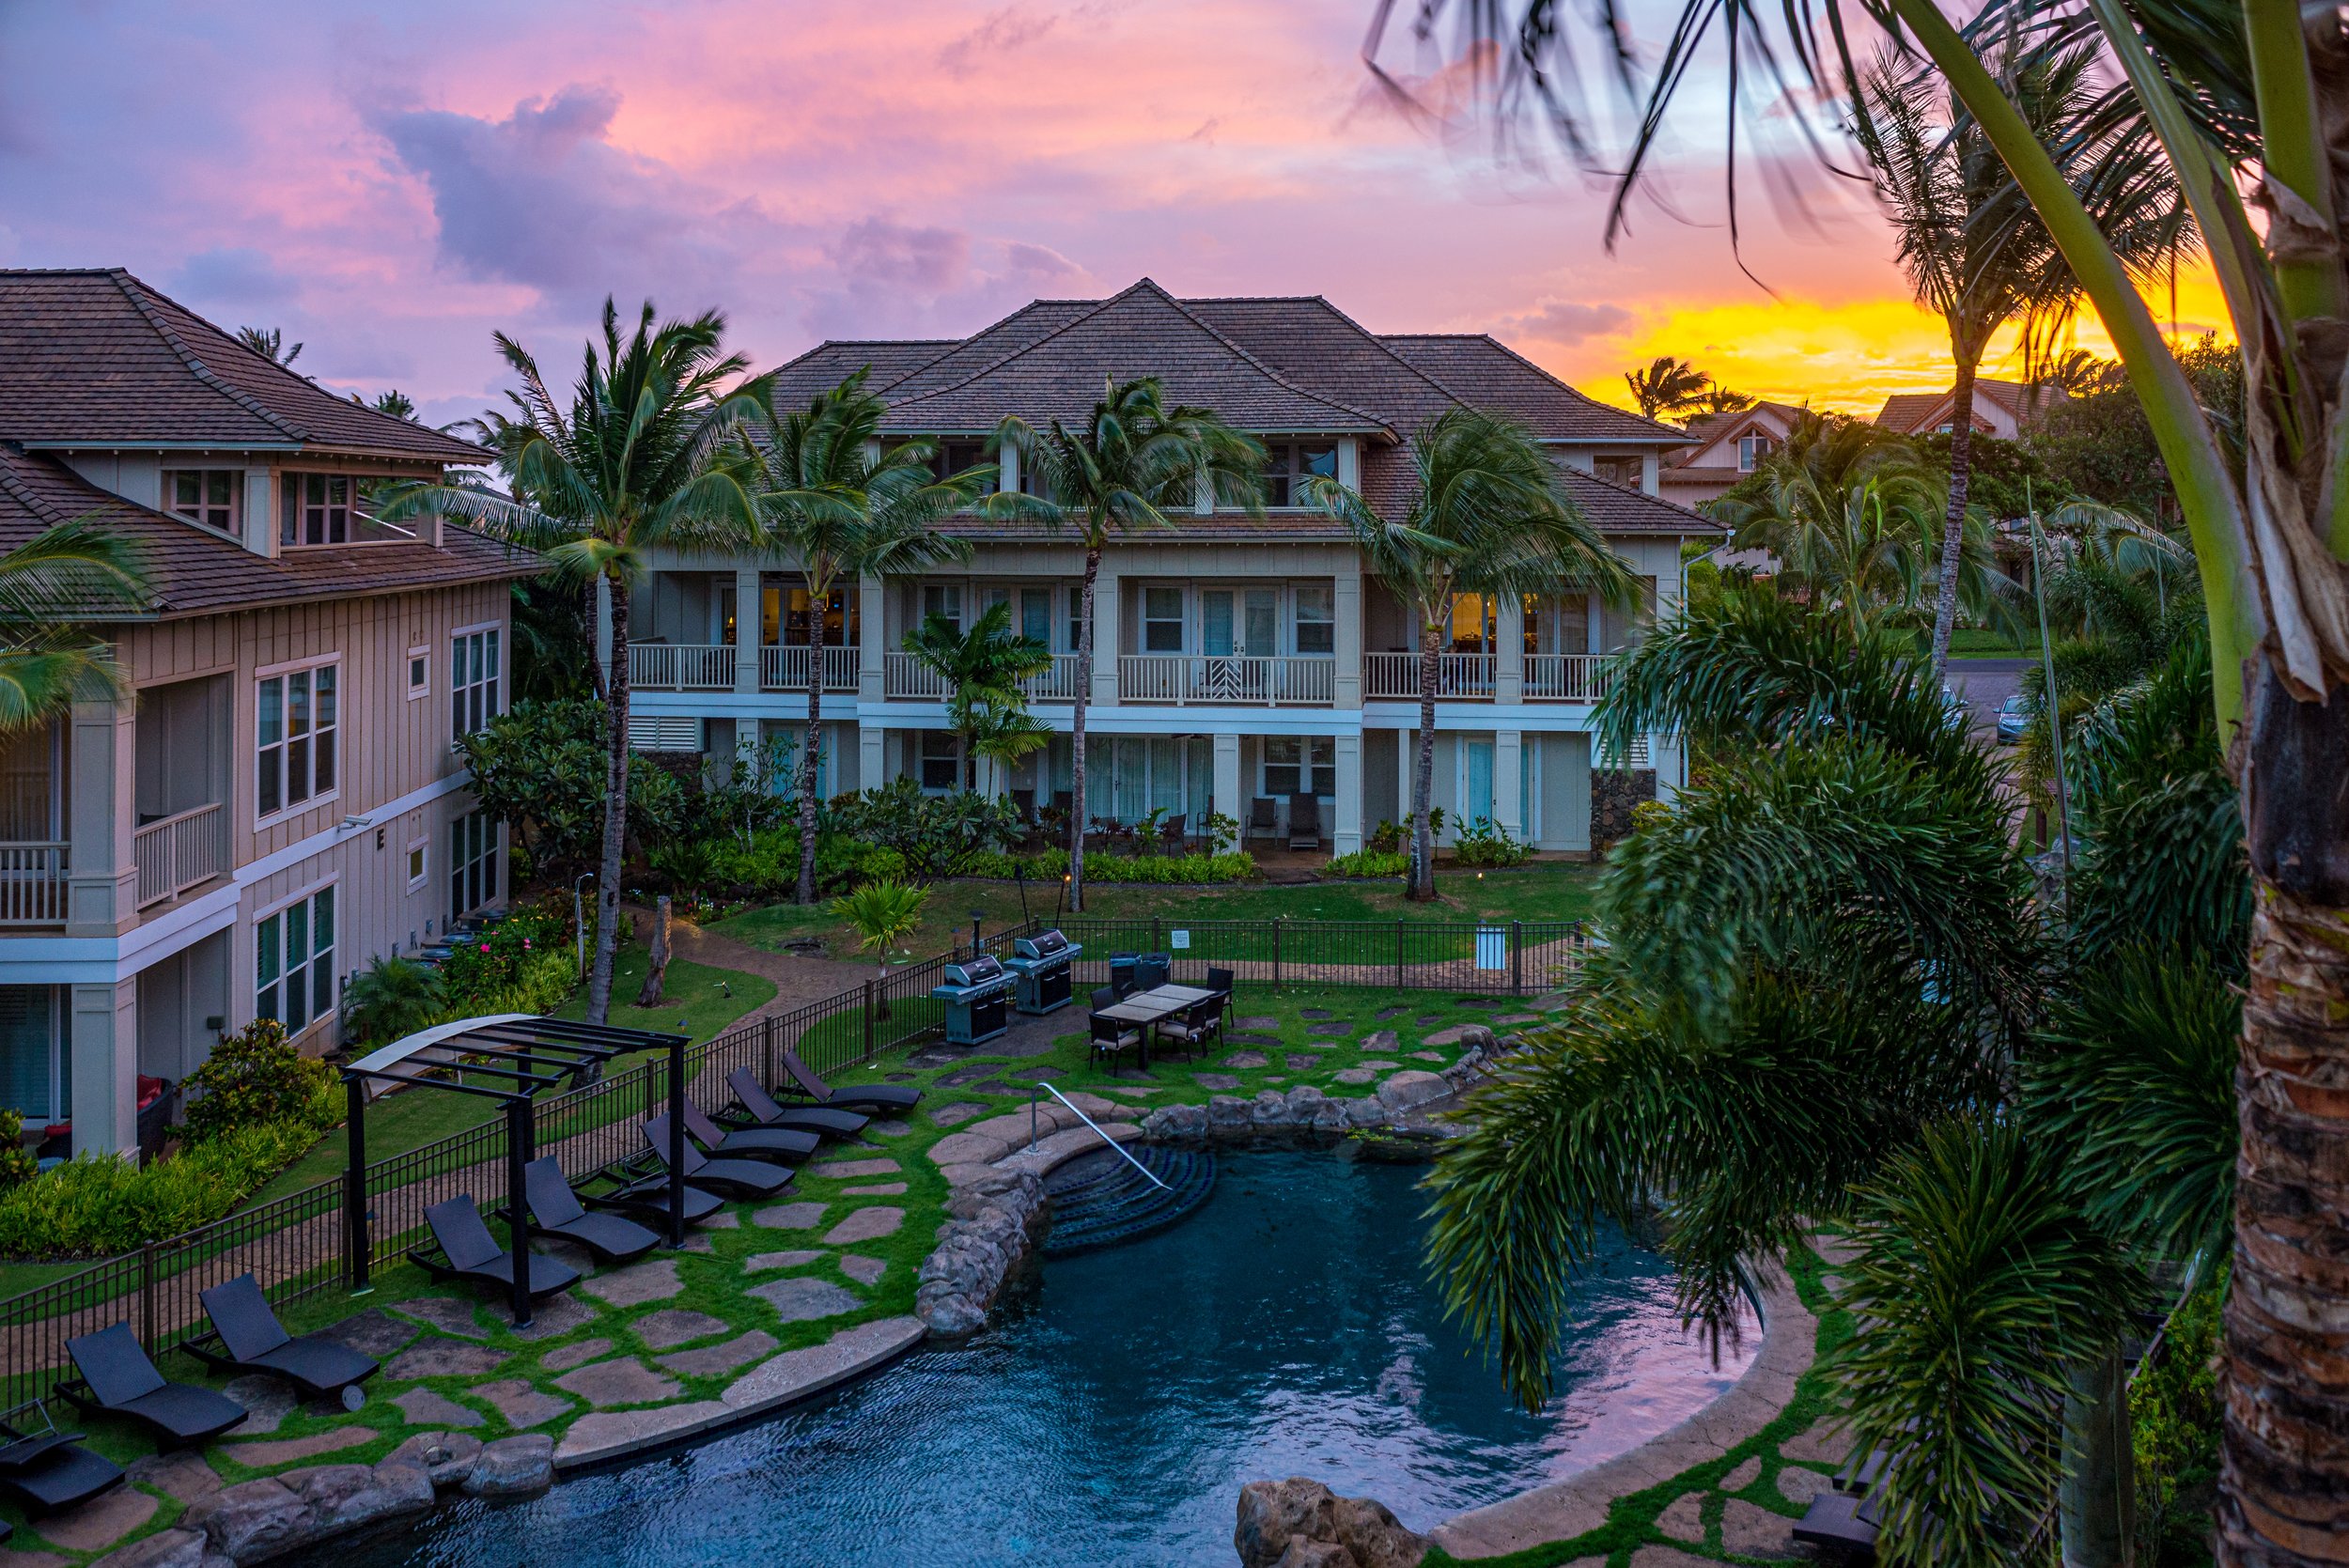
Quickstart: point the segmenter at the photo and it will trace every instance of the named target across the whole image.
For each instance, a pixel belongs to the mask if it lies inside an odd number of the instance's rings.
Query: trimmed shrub
[[[1532,849],[1509,837],[1506,831],[1488,818],[1479,817],[1462,827],[1454,844],[1455,863],[1463,867],[1509,867],[1521,864],[1531,857]]]
[[[23,1145],[23,1116],[14,1110],[0,1110],[0,1190],[12,1187],[34,1176],[38,1171],[38,1160],[35,1155]]]
[[[1147,855],[1129,858],[1088,852],[1085,874],[1088,883],[1195,885],[1251,881],[1260,874],[1253,856],[1241,850],[1210,855],[1198,853],[1181,856]],[[1066,850],[1056,848],[1023,857],[997,853],[980,858],[965,875],[1007,879],[1023,875],[1030,880],[1056,882],[1068,873],[1069,856]]]
[[[193,1146],[210,1141],[231,1130],[275,1123],[310,1124],[311,1108],[330,1094],[334,1077],[322,1062],[303,1056],[291,1044],[281,1022],[263,1017],[218,1044],[205,1063],[187,1076],[186,1141]]]
[[[108,1256],[208,1223],[232,1211],[246,1196],[314,1145],[323,1128],[307,1118],[227,1126],[203,1142],[192,1142],[178,1156],[144,1166],[109,1155],[87,1154],[0,1191],[0,1254],[14,1260]]]
[[[1337,877],[1388,879],[1401,877],[1408,872],[1409,858],[1407,853],[1366,849],[1332,858],[1324,868],[1325,875]]]
[[[1667,826],[1672,822],[1673,815],[1671,807],[1663,802],[1651,800],[1642,801],[1634,806],[1630,814],[1630,822],[1633,831]]]

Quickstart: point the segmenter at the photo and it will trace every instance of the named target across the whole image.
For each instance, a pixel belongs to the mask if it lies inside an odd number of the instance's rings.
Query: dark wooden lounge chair
[[[358,1386],[380,1370],[378,1360],[322,1333],[292,1338],[276,1318],[253,1274],[248,1273],[200,1293],[199,1298],[211,1325],[210,1331],[187,1342],[182,1348],[219,1371],[271,1375],[290,1383],[304,1400],[336,1402],[355,1412],[366,1401]]]
[[[496,1287],[502,1293],[510,1293],[515,1281],[517,1265],[514,1255],[497,1245],[470,1194],[460,1196],[425,1208],[425,1218],[434,1241],[409,1250],[408,1256],[436,1280],[458,1280]],[[577,1283],[579,1273],[558,1261],[534,1252],[526,1255],[521,1265],[523,1283],[532,1300],[546,1298]]]
[[[1291,796],[1287,846],[1291,850],[1316,850],[1321,846],[1322,835],[1318,800],[1315,796],[1301,793]]]
[[[607,1192],[581,1192],[577,1194],[588,1207],[645,1216],[646,1219],[665,1221],[670,1212],[670,1181],[664,1167],[648,1169],[640,1156],[636,1160],[618,1162],[599,1174],[616,1185]],[[682,1190],[682,1223],[694,1224],[723,1209],[725,1202],[715,1193],[687,1184]]]
[[[734,1102],[715,1118],[722,1124],[739,1123],[750,1126],[807,1131],[835,1138],[852,1138],[869,1123],[869,1116],[856,1111],[813,1107],[786,1107],[776,1100],[749,1066],[738,1067],[728,1074],[726,1081],[735,1095]]]
[[[710,1155],[773,1161],[804,1159],[819,1147],[820,1136],[813,1131],[770,1127],[726,1128],[720,1125],[689,1100],[683,1110],[688,1136]]]
[[[792,1048],[785,1048],[780,1054],[788,1077],[798,1092],[824,1107],[889,1115],[900,1114],[921,1101],[923,1091],[910,1085],[887,1084],[832,1087],[812,1072]]]
[[[83,1447],[78,1435],[50,1431],[34,1435],[5,1422],[0,1422],[0,1491],[36,1518],[78,1506],[121,1484],[127,1475],[122,1467]]]
[[[644,1255],[660,1244],[661,1235],[639,1223],[614,1214],[589,1213],[552,1157],[542,1157],[524,1165],[525,1196],[533,1224],[538,1234],[566,1240],[585,1249],[599,1264],[623,1265]]]
[[[246,1408],[222,1393],[193,1385],[167,1382],[154,1366],[127,1323],[118,1323],[96,1333],[67,1340],[67,1348],[81,1378],[62,1385],[59,1392],[85,1413],[116,1415],[145,1425],[155,1435],[159,1451],[199,1444],[246,1421]]]
[[[764,1199],[781,1191],[792,1182],[795,1172],[760,1161],[731,1157],[712,1159],[705,1156],[689,1136],[683,1142],[683,1174],[688,1184],[731,1199]],[[670,1138],[669,1119],[664,1115],[646,1119],[640,1127],[648,1151],[640,1167],[644,1174],[665,1183]]]
[[[1852,1563],[1873,1563],[1879,1531],[1871,1507],[1872,1498],[1859,1493],[1829,1490],[1816,1495],[1811,1501],[1802,1519],[1794,1525],[1791,1535],[1797,1543],[1818,1548]]]

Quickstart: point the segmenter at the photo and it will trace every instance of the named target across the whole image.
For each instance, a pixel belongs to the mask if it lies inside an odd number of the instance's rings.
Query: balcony
[[[630,647],[630,682],[636,690],[694,691],[732,691],[734,685],[736,648],[731,644],[631,644]]]
[[[1326,656],[1205,656],[1144,654],[1120,656],[1117,666],[1120,701],[1138,703],[1254,706],[1330,706],[1334,701],[1336,660]]]
[[[1496,660],[1494,656],[1479,654],[1439,653],[1436,696],[1447,700],[1491,700],[1495,693]],[[1372,699],[1417,699],[1421,694],[1422,668],[1419,653],[1370,653],[1364,656],[1364,697]]]
[[[227,872],[227,816],[218,801],[199,805],[136,828],[133,837],[137,907],[141,909],[179,895]]]
[[[1582,654],[1526,655],[1524,672],[1524,695],[1527,700],[1594,704],[1603,697],[1612,686],[1612,671],[1619,656]]]
[[[760,648],[760,685],[762,691],[805,692],[809,682],[811,649],[803,645],[767,645]],[[822,691],[851,694],[858,690],[860,663],[859,651],[855,646],[826,646],[822,651]]]
[[[949,695],[945,677],[920,663],[912,655],[902,652],[886,652],[883,666],[883,695],[890,700],[943,700]],[[1054,654],[1050,669],[1020,683],[1030,701],[1059,703],[1074,702],[1077,690],[1077,656],[1073,654]]]
[[[68,846],[61,842],[12,842],[0,845],[0,926],[55,925],[65,924],[67,904]]]

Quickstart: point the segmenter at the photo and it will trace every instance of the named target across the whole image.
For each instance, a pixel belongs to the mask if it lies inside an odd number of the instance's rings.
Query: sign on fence
[[[1474,964],[1478,970],[1501,970],[1509,968],[1507,928],[1496,926],[1479,926],[1475,931]]]
[[[1176,929],[1170,933],[1169,941],[1172,950],[1187,950],[1190,947],[1190,932],[1186,929]]]

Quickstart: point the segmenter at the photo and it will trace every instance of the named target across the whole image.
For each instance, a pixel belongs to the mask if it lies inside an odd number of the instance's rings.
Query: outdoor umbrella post
[[[669,1148],[666,1155],[669,1180],[668,1245],[674,1249],[683,1245],[683,1233],[685,1124],[684,1058],[685,1035],[668,1036],[668,1090]]]
[[[526,1327],[534,1321],[529,1282],[531,1225],[527,1204],[525,1168],[532,1157],[534,1103],[526,1094],[509,1100],[506,1108],[506,1123],[509,1251],[513,1261],[510,1303],[515,1329]]]

